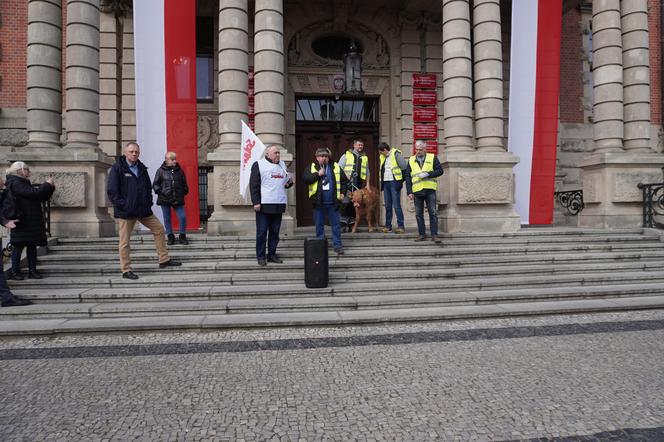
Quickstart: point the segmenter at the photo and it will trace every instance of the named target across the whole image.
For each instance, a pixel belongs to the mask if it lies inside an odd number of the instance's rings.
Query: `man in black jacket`
[[[316,227],[316,237],[323,239],[324,235],[325,216],[327,215],[331,226],[334,250],[339,255],[344,254],[341,237],[339,206],[349,182],[345,174],[339,165],[330,159],[331,153],[328,148],[318,148],[315,154],[316,160],[304,171],[303,178],[304,183],[308,185],[308,194],[314,209],[314,220]]]
[[[152,187],[146,166],[139,160],[140,148],[138,144],[131,142],[126,145],[123,156],[119,157],[109,172],[107,187],[107,194],[114,207],[114,217],[119,221],[119,250],[121,270],[123,278],[135,280],[139,278],[131,269],[130,246],[130,237],[137,221],[145,226],[152,232],[159,257],[159,269],[171,266],[181,266],[180,262],[170,258],[166,247],[164,227],[152,212]]]
[[[286,190],[293,185],[293,181],[286,169],[285,163],[280,160],[280,148],[275,145],[269,145],[265,151],[265,158],[258,160],[252,165],[249,185],[252,203],[256,214],[256,254],[258,265],[265,266],[267,262],[278,263],[284,262],[276,253],[277,246],[279,241],[279,233],[283,214],[286,210],[287,200]],[[267,245],[267,257],[266,254],[266,243]]]

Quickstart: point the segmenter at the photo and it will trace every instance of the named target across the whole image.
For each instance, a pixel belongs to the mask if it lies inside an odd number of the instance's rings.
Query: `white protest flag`
[[[260,140],[246,124],[242,120],[242,138],[240,156],[240,194],[246,201],[246,192],[250,179],[252,165],[261,158],[266,148],[264,144]]]

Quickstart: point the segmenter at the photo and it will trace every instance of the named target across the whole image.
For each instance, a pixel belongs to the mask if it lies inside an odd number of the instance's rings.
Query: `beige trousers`
[[[170,261],[166,245],[165,236],[165,230],[162,224],[157,217],[152,214],[147,217],[136,219],[118,219],[119,225],[119,249],[120,263],[122,274],[131,270],[130,243],[130,237],[135,225],[137,221],[149,229],[153,235],[157,252],[159,257],[159,263]]]

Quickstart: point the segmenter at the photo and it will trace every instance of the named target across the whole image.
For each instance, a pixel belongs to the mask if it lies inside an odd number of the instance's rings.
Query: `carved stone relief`
[[[487,173],[465,172],[459,172],[457,189],[459,189],[458,202],[461,204],[503,204],[512,202],[512,173]]]
[[[42,183],[50,176],[52,176],[56,186],[56,190],[51,200],[51,207],[86,207],[86,172],[55,172],[51,174],[39,173],[35,173],[31,178],[31,183]]]
[[[661,173],[655,172],[633,172],[615,173],[613,202],[637,202],[642,201],[642,190],[636,186],[640,183],[656,183],[661,182]]]
[[[207,154],[215,149],[219,142],[218,127],[218,117],[216,114],[210,115],[201,115],[199,114],[197,123],[198,145],[198,152],[199,164],[203,164],[207,162]]]
[[[239,193],[239,172],[237,171],[223,170],[215,178],[215,190],[220,197],[220,201],[222,205],[249,205],[242,198]]]

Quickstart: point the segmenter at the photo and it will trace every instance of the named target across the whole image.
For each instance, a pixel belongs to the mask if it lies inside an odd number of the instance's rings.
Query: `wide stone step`
[[[555,244],[561,245],[568,244],[575,244],[581,241],[588,244],[595,243],[623,243],[630,242],[634,243],[653,242],[653,238],[643,235],[624,235],[602,236],[597,235],[589,237],[529,237],[501,238],[497,237],[481,238],[459,238],[455,237],[443,238],[442,246],[452,247],[469,246],[467,247],[540,245]],[[376,235],[370,239],[357,238],[350,234],[342,236],[345,246],[351,246],[358,245],[374,247],[399,247],[414,241],[417,235]],[[256,246],[253,240],[237,241],[197,241],[193,239],[189,246],[177,245],[169,246],[172,250],[195,251],[204,250],[237,250],[252,249]],[[93,243],[70,243],[59,241],[57,245],[49,246],[49,250],[53,252],[98,252],[105,251],[112,252],[117,250],[117,242]],[[303,247],[303,240],[295,239],[283,239],[280,243],[280,249],[297,249]],[[137,241],[131,245],[133,250],[151,250],[155,248],[152,241]]]
[[[345,247],[345,257],[362,257],[372,261],[378,261],[399,256],[407,257],[427,256],[433,259],[468,256],[513,256],[517,255],[613,252],[664,251],[664,243],[654,242],[649,242],[638,244],[579,244],[542,246],[504,247],[443,247],[435,244],[417,245],[407,245],[397,248],[382,250],[376,248],[356,247]],[[191,262],[201,260],[250,260],[255,259],[255,250],[217,250],[190,252],[173,251],[170,255],[184,262]],[[108,263],[119,261],[114,253],[69,253],[61,252],[47,255],[40,258],[41,262],[77,262],[82,261]],[[153,262],[157,259],[154,250],[148,251],[136,251],[132,253],[132,262],[149,261]],[[279,255],[284,258],[291,259],[303,259],[303,250],[279,249]]]
[[[644,229],[639,228],[631,229],[614,229],[610,230],[602,229],[570,228],[539,228],[525,228],[517,232],[501,233],[441,233],[441,238],[465,239],[486,238],[518,238],[577,237],[587,238],[598,237],[608,237],[625,235],[636,236],[656,236],[644,234]],[[253,242],[256,237],[252,235],[236,236],[232,235],[210,236],[202,234],[187,234],[194,242],[206,242],[210,243],[219,242]],[[63,244],[102,244],[106,243],[117,244],[117,237],[107,237],[103,238],[59,238],[58,241]],[[363,231],[354,234],[344,233],[343,235],[363,240],[376,238],[377,236],[394,237],[414,236],[416,232],[414,227],[405,235],[400,235],[376,233],[370,233]],[[293,235],[281,234],[282,240],[295,240],[302,241],[315,233],[312,227],[308,229],[300,229]],[[150,233],[132,235],[131,239],[132,243],[144,242],[150,243],[154,240]]]
[[[595,262],[582,261],[568,264],[560,263],[528,264],[513,262],[508,265],[503,261],[480,266],[474,265],[447,264],[427,259],[399,259],[382,261],[380,269],[370,272],[378,272],[388,278],[406,276],[412,272],[422,270],[438,272],[439,277],[463,278],[494,275],[555,274],[641,270],[645,271],[656,270],[664,270],[664,260],[657,258],[626,262],[621,260],[605,262],[601,261]],[[254,275],[259,278],[269,278],[272,273],[283,273],[285,269],[292,273],[296,271],[304,272],[304,264],[301,260],[284,261],[284,266],[274,265],[261,267],[252,262],[195,262],[179,267],[169,269],[169,273],[204,273],[231,274],[241,272]],[[82,275],[88,276],[97,275],[105,275],[118,276],[118,268],[84,263],[78,264],[55,264],[41,265],[39,269],[42,274],[47,276]],[[365,263],[362,259],[334,259],[331,264],[332,271],[343,271],[348,272],[363,268]],[[138,264],[133,266],[133,270],[141,275],[163,273],[156,265]]]
[[[412,229],[408,235],[358,233],[344,235],[346,256],[330,255],[330,285],[322,289],[307,289],[303,283],[303,240],[314,231],[298,230],[297,234],[283,236],[279,251],[286,263],[262,268],[255,263],[254,236],[226,237],[191,235],[192,245],[170,247],[171,255],[185,262],[181,268],[158,269],[152,235],[137,235],[132,244],[133,269],[141,276],[136,282],[120,278],[116,238],[85,240],[59,239],[39,261],[45,280],[10,281],[13,292],[36,302],[30,306],[0,310],[0,334],[45,333],[138,330],[193,329],[282,325],[337,325],[375,322],[464,318],[622,310],[646,308],[664,308],[664,241],[651,230],[636,229],[612,231],[589,229],[533,228],[510,234],[443,234],[443,244],[415,243]]]
[[[154,302],[115,302],[97,303],[91,302],[48,304],[36,304],[24,307],[0,310],[0,319],[25,318],[125,317],[140,316],[198,314],[225,314],[308,311],[357,310],[383,308],[413,308],[427,306],[488,304],[510,302],[581,299],[615,297],[664,295],[664,286],[660,284],[642,284],[637,286],[627,285],[533,289],[480,291],[438,292],[414,294],[379,294],[364,296],[313,296],[305,298],[265,298],[214,300],[205,299],[191,300],[173,300]]]
[[[24,318],[0,320],[0,335],[11,335],[137,331],[174,330],[207,330],[223,328],[238,327],[301,326],[343,325],[388,322],[491,318],[551,314],[563,314],[664,308],[664,296],[643,296],[555,301],[512,302],[488,304],[432,306],[408,308],[381,308],[377,309],[264,313],[214,314],[189,314],[150,316],[79,318],[29,319]],[[27,309],[33,306],[12,308],[15,309]]]
[[[346,273],[331,274],[331,285],[325,289],[309,289],[304,286],[302,277],[290,274],[274,275],[267,285],[264,280],[250,280],[246,274],[230,275],[203,274],[194,279],[189,279],[170,274],[162,276],[145,276],[135,282],[117,277],[108,279],[88,277],[74,279],[52,278],[51,286],[44,286],[42,282],[20,281],[12,289],[17,294],[36,301],[64,302],[92,300],[98,302],[110,301],[121,298],[128,301],[183,298],[190,297],[216,299],[236,297],[306,297],[316,293],[328,293],[337,296],[356,296],[392,293],[403,294],[435,292],[504,290],[526,288],[600,286],[601,285],[624,284],[664,283],[664,271],[640,271],[636,272],[602,272],[586,273],[569,277],[553,275],[484,277],[462,279],[442,278],[425,274],[414,274],[411,278],[387,279],[378,277],[362,279],[360,274]],[[59,291],[53,291],[51,287],[58,287]]]
[[[536,265],[609,263],[632,263],[636,267],[639,263],[664,262],[664,250],[645,251],[585,253],[528,255],[516,256],[469,256],[432,259],[428,256],[414,257],[389,256],[380,260],[380,268],[387,269],[397,266],[402,269],[425,268],[454,268],[507,266],[531,266]],[[254,258],[246,260],[231,261],[213,260],[200,260],[188,262],[182,267],[168,269],[172,272],[218,272],[235,271],[258,272],[265,274],[284,271],[284,268],[295,269],[304,269],[303,258],[287,258],[283,266],[271,265],[264,267],[257,266]],[[48,256],[40,258],[40,270],[52,275],[74,274],[81,275],[97,274],[119,276],[119,263],[116,258],[111,262],[92,262],[81,259],[61,262]],[[345,256],[337,257],[334,253],[330,257],[330,267],[334,269],[356,269],[366,267],[366,258]],[[150,261],[146,260],[133,264],[134,269],[140,273],[164,272],[156,265],[156,257]]]

